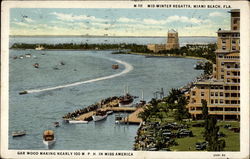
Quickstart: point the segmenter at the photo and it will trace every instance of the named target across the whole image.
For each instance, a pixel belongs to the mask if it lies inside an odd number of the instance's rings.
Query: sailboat
[[[124,91],[124,96],[120,97],[119,100],[119,106],[122,107],[131,107],[133,105],[134,97],[128,93],[128,85],[127,87],[127,91],[125,88]]]
[[[139,101],[139,106],[142,106],[146,104],[146,101],[144,99],[144,93],[142,89],[142,94],[140,102]]]

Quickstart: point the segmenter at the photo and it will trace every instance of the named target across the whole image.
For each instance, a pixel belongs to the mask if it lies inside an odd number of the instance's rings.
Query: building
[[[147,48],[152,51],[156,53],[163,50],[166,50],[165,47],[166,49],[166,45],[164,44],[150,44],[146,46],[148,47]]]
[[[213,65],[213,77],[212,79],[200,81],[195,83],[193,88],[188,92],[187,96],[189,99],[189,103],[187,107],[189,111],[193,118],[198,119],[202,119],[202,107],[201,100],[205,99],[207,102],[209,114],[216,115],[217,118],[223,120],[240,120],[240,31],[240,13],[238,9],[234,9],[229,12],[231,15],[231,30],[223,30],[219,29],[217,33],[217,50],[215,51],[216,55],[216,64]]]
[[[175,49],[179,49],[179,43],[178,32],[172,29],[173,30],[168,31],[168,37],[166,45],[166,50]]]
[[[173,30],[168,31],[168,36],[166,44],[151,44],[147,45],[147,47],[150,51],[151,50],[156,53],[160,51],[174,49],[179,49],[179,43],[178,32],[172,29]]]

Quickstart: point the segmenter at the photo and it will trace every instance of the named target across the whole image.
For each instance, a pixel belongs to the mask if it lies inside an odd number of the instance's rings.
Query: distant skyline
[[[224,29],[229,29],[230,23],[230,15],[226,9],[173,9],[103,9],[71,8],[12,8],[10,11],[10,35],[22,35],[26,36],[37,35],[54,35],[67,36],[71,35],[80,36],[92,35],[97,36],[166,36],[169,29],[174,29],[179,32],[179,36],[216,36],[216,32],[219,28]]]

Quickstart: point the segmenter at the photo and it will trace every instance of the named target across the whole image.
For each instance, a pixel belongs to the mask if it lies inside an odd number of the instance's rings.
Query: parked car
[[[203,142],[197,142],[195,146],[196,146],[196,150],[205,150],[207,146],[208,143],[205,141]]]

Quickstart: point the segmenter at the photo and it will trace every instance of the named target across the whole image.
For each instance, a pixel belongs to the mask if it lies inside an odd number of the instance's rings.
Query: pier
[[[140,124],[142,121],[142,119],[138,117],[138,114],[143,111],[143,108],[136,108],[136,110],[132,113],[120,121],[120,123],[127,124]]]
[[[99,110],[103,111],[107,111],[120,112],[134,112],[138,109],[134,107],[106,107],[104,108],[100,108],[96,110],[92,111],[89,112],[81,115],[76,118],[76,120],[82,120],[91,121],[92,119],[92,115],[94,115],[94,112]]]
[[[92,121],[92,117],[96,111],[112,111],[115,113],[132,113],[125,117],[120,121],[119,122],[123,124],[140,124],[141,120],[142,121],[139,117],[138,119],[138,115],[143,109],[142,107],[136,108],[138,107],[119,107],[119,97],[113,96],[115,97],[110,97],[106,99],[104,99],[97,103],[91,105],[85,108],[77,110],[71,113],[66,114],[63,118],[65,121],[70,120],[77,120]]]

